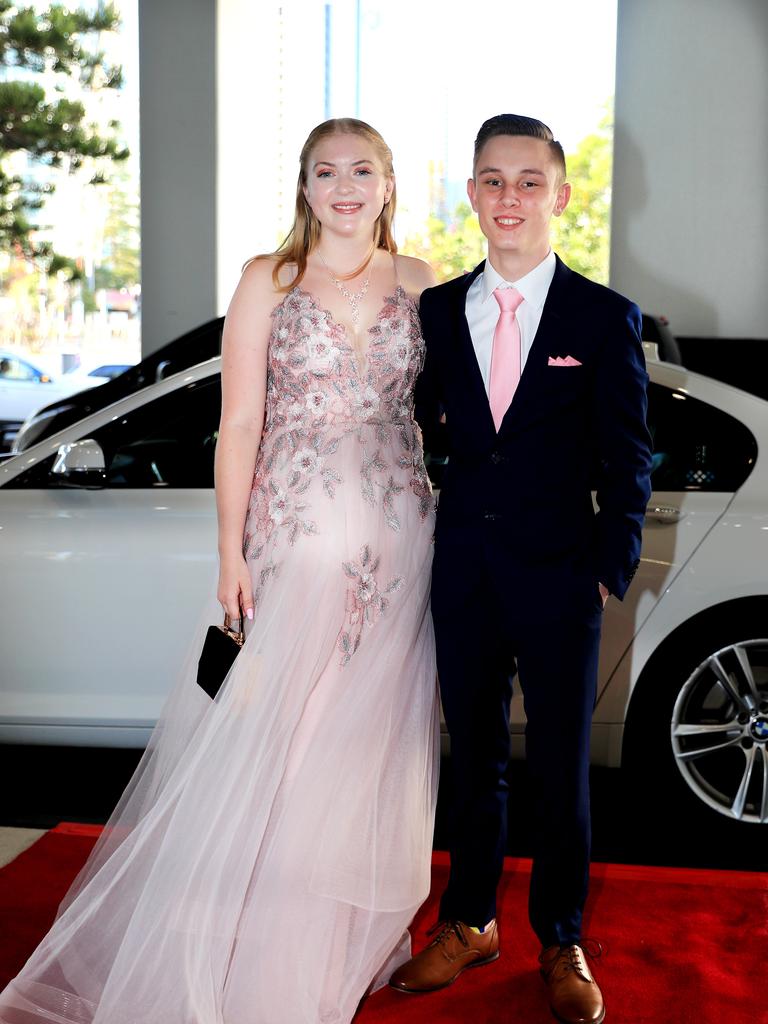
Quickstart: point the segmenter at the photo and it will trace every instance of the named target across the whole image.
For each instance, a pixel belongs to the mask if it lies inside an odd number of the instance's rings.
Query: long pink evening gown
[[[368,332],[364,366],[338,323],[305,291],[295,286],[275,308],[269,346],[266,423],[256,465],[244,546],[254,585],[256,612],[241,653],[214,703],[193,681],[204,623],[136,773],[89,860],[65,899],[55,923],[16,979],[0,994],[2,1024],[302,1024],[350,1021],[362,996],[408,956],[407,925],[428,892],[438,759],[438,708],[429,595],[434,509],[413,412],[413,386],[424,355],[415,302],[398,285]]]

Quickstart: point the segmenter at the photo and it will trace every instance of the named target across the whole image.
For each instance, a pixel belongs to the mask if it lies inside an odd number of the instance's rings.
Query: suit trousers
[[[579,942],[588,882],[590,849],[589,754],[591,720],[595,702],[602,604],[590,557],[582,551],[539,565],[522,564],[509,554],[510,525],[490,520],[468,526],[443,526],[438,517],[432,587],[432,608],[436,634],[438,671],[443,708],[451,743],[452,797],[449,883],[441,901],[441,917],[480,926],[496,916],[496,892],[502,870],[507,834],[507,772],[510,754],[509,709],[515,673],[521,686],[526,714],[525,750],[534,811],[533,860],[529,902],[529,920],[543,946]]]

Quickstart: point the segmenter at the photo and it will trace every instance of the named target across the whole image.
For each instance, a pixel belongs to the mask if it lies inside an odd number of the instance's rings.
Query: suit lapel
[[[463,278],[454,293],[454,304],[451,321],[455,326],[456,341],[461,361],[466,369],[468,398],[475,403],[485,421],[485,427],[496,433],[485,386],[477,359],[466,316],[466,297],[470,286],[483,270],[485,265],[485,260]]]
[[[542,374],[546,372],[548,355],[562,336],[568,302],[569,281],[573,272],[556,256],[555,273],[545,301],[540,322],[513,399],[502,421],[499,436],[523,422],[530,411],[536,408],[538,390],[542,383]],[[470,286],[486,266],[484,261],[458,282],[452,297],[453,303],[448,320],[454,336],[459,368],[463,367],[466,374],[467,399],[475,404],[484,429],[496,438],[496,432],[488,396],[477,359],[466,317],[466,297]]]
[[[563,308],[566,304],[566,296],[568,288],[568,278],[572,273],[556,256],[556,269],[544,305],[540,322],[526,361],[517,389],[500,427],[499,434],[507,431],[526,417],[528,410],[535,406],[538,388],[542,382],[541,375],[546,372],[548,356],[554,343],[562,334],[564,321]]]

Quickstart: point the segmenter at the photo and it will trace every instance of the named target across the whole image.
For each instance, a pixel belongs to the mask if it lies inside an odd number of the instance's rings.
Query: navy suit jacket
[[[558,258],[539,326],[515,394],[497,435],[465,315],[466,291],[485,265],[481,263],[472,273],[423,292],[419,310],[426,346],[425,364],[416,386],[416,413],[427,451],[449,456],[440,496],[436,532],[438,544],[442,527],[470,525],[493,519],[503,524],[503,557],[511,564],[532,567],[586,559],[595,578],[621,599],[639,564],[642,524],[650,492],[651,442],[645,423],[647,377],[640,338],[641,313],[636,305],[619,294],[570,270]],[[552,366],[549,359],[572,356],[581,366]],[[591,494],[596,489],[599,511],[595,514]]]

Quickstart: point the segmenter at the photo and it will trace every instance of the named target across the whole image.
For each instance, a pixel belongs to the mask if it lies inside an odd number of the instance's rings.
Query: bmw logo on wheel
[[[754,737],[759,741],[763,741],[768,740],[768,719],[764,718],[758,718],[752,723],[751,730]]]

